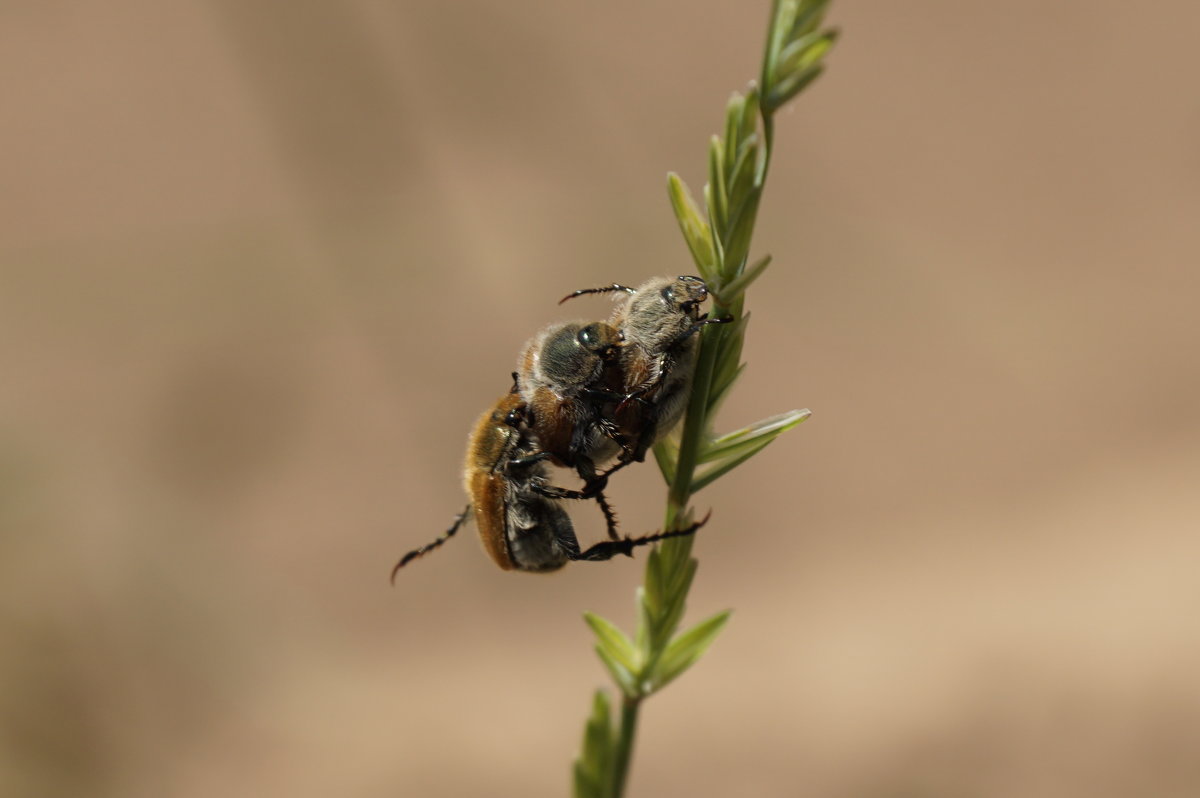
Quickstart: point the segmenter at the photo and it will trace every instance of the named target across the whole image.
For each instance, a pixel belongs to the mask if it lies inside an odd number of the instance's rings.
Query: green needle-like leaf
[[[698,459],[699,463],[707,463],[738,455],[764,439],[769,440],[798,425],[811,416],[811,411],[806,408],[772,416],[710,441],[704,448]]]
[[[764,256],[743,271],[743,273],[727,284],[721,287],[718,299],[724,304],[729,305],[738,299],[745,291],[766,269],[772,260],[769,254]]]
[[[659,549],[662,557],[664,571],[668,574],[679,575],[684,567],[690,560],[690,547],[684,546],[672,546],[665,544]],[[688,509],[682,512],[676,517],[673,528],[683,528],[693,523],[692,511]],[[671,581],[671,585],[677,584]]]
[[[798,10],[798,2],[794,0],[776,0],[773,9],[773,16],[769,31],[768,43],[764,56],[764,64],[773,67],[778,61],[779,54],[789,38],[793,28]]]
[[[658,647],[666,643],[674,633],[681,620],[686,607],[686,597],[698,566],[698,561],[693,558],[688,560],[684,568],[675,572],[676,578],[670,586],[670,591],[664,604],[662,613],[656,621],[655,638]]]
[[[644,586],[639,586],[635,592],[638,617],[638,622],[635,635],[635,644],[638,650],[643,656],[643,661],[650,658],[651,653],[649,640],[651,621],[645,597],[646,592]]]
[[[714,261],[718,274],[722,273],[725,255],[724,254],[723,240],[720,235],[712,235],[711,242],[714,253]],[[703,188],[703,195],[705,202],[705,207],[711,209],[714,207],[715,203],[713,196],[713,188],[712,184],[706,182]],[[710,225],[712,222],[710,209]]]
[[[698,492],[763,449],[782,433],[801,423],[811,415],[810,411],[804,410],[773,417],[779,421],[759,422],[765,426],[748,435],[743,435],[731,441],[723,439],[719,442],[714,442],[704,454],[701,460],[709,465],[696,472],[693,482],[693,491]]]
[[[716,463],[697,470],[693,483],[693,491],[698,492],[756,454],[772,442],[773,438],[757,441],[737,456],[724,459]]]
[[[818,77],[823,70],[823,64],[817,64],[798,72],[790,73],[773,86],[763,105],[773,111],[783,106]]]
[[[809,33],[821,24],[830,0],[802,0],[797,10],[790,30],[786,38],[790,41]]]
[[[607,694],[602,690],[597,690],[594,696],[592,711],[585,725],[582,748],[574,768],[574,795],[578,798],[607,798],[610,792],[611,766],[613,746],[611,714]]]
[[[758,124],[760,110],[759,106],[760,98],[758,87],[751,86],[745,95],[741,110],[740,126],[738,132],[737,144],[739,148],[754,135]]]
[[[675,477],[675,471],[677,466],[678,444],[670,438],[666,438],[654,445],[652,450],[657,464],[666,483],[671,484]]]
[[[655,624],[657,619],[662,613],[665,590],[665,578],[660,547],[654,547],[647,557],[646,564],[645,590],[642,600],[650,619],[651,627]]]
[[[573,795],[577,798],[606,798],[605,793],[597,779],[598,774],[591,773],[585,769],[581,762],[577,760],[574,766],[574,784]]]
[[[714,358],[713,375],[714,381],[736,368],[740,349],[740,338],[743,327],[743,319],[736,319],[731,323],[727,323],[711,328],[711,342],[706,342],[706,346],[712,346],[717,351]],[[711,413],[711,391],[715,388],[710,383],[710,399],[709,404]]]
[[[761,186],[755,186],[747,190],[744,200],[731,213],[729,224],[729,233],[725,247],[722,276],[729,280],[740,273],[747,257],[751,238],[753,233],[761,192]]]
[[[638,678],[636,674],[615,658],[604,645],[598,644],[595,648],[597,655],[623,693],[628,696],[636,696],[639,692]]]
[[[714,251],[710,227],[701,214],[686,185],[677,174],[671,172],[668,176],[668,189],[671,203],[681,230],[701,276],[707,282],[715,277],[715,266]]]
[[[726,117],[725,132],[723,142],[725,148],[723,161],[727,170],[736,159],[737,153],[743,128],[744,111],[746,99],[741,93],[734,92],[729,101],[726,108]]]
[[[746,364],[742,363],[730,370],[727,374],[723,373],[715,377],[710,391],[709,408],[714,411],[718,410],[731,389],[745,370]],[[730,363],[736,363],[736,359],[731,359]]]
[[[640,667],[637,659],[637,655],[632,642],[621,630],[605,618],[589,612],[585,612],[584,617],[587,624],[591,627],[597,638],[599,646],[605,650],[610,656],[614,660],[630,672],[636,672]]]
[[[755,181],[759,149],[759,139],[756,133],[751,132],[740,144],[735,158],[730,169],[730,174],[728,191],[730,208],[736,210],[745,202]]]
[[[728,220],[728,208],[725,181],[725,169],[722,143],[720,137],[714,136],[710,139],[709,162],[709,184],[706,199],[709,204],[711,226],[718,239],[724,238]]]
[[[789,43],[780,53],[780,59],[777,65],[777,77],[781,78],[789,74],[801,71],[820,61],[833,45],[838,35],[836,30],[813,31]]]
[[[727,610],[711,617],[675,637],[667,646],[651,677],[653,689],[659,689],[679,676],[698,660],[715,640],[731,615],[731,611]]]

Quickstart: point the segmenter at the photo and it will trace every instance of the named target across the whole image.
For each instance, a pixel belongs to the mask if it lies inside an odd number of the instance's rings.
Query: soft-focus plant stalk
[[[774,0],[758,85],[733,95],[726,109],[724,136],[712,136],[703,214],[682,180],[673,173],[668,176],[668,191],[674,212],[699,273],[713,294],[712,318],[731,316],[735,322],[703,328],[686,416],[677,440],[669,439],[655,446],[655,456],[669,487],[665,529],[680,528],[691,521],[691,496],[762,449],[780,434],[807,419],[808,409],[781,414],[720,437],[711,432],[711,418],[745,366],[739,361],[749,314],[744,312],[744,292],[771,264],[768,255],[748,266],[750,244],[774,139],[774,114],[822,73],[824,57],[836,39],[836,31],[822,26],[829,0]],[[576,798],[620,798],[624,793],[641,702],[694,665],[719,633],[731,614],[725,610],[677,634],[697,562],[691,555],[693,535],[666,540],[648,555],[643,586],[636,591],[639,619],[633,640],[605,618],[586,612],[585,619],[596,635],[596,652],[623,694],[616,724],[606,692],[597,690],[574,772]]]

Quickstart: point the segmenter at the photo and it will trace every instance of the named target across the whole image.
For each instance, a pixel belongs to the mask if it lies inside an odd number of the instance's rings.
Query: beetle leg
[[[422,556],[444,544],[448,540],[455,535],[466,519],[472,507],[469,503],[464,511],[457,516],[449,529],[441,536],[432,542],[405,554],[394,567],[389,577],[393,585],[397,574],[402,567],[412,560]]]
[[[539,451],[531,454],[514,457],[498,462],[492,471],[513,468],[527,468],[554,457],[550,453],[543,451]]]
[[[618,540],[617,521],[615,512],[601,489],[578,491],[569,490],[557,486],[535,483],[530,486],[537,493],[548,498],[578,500],[595,500],[599,506],[605,518],[607,534],[613,540]],[[599,480],[606,480],[607,473],[598,477]]]
[[[665,348],[669,351],[678,347],[685,341],[705,326],[711,324],[722,324],[734,322],[733,316],[725,316],[717,318],[710,318],[706,315],[697,321],[687,330],[682,333]]]
[[[708,521],[707,517],[682,529],[648,535],[636,538],[630,538],[626,537],[619,540],[604,541],[596,544],[584,551],[579,552],[577,546],[574,553],[568,550],[568,558],[574,560],[602,561],[610,559],[618,554],[632,555],[632,548],[671,538],[692,535]]]

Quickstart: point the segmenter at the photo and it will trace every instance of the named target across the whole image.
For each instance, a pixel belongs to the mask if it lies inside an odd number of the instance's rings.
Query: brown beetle
[[[581,551],[570,519],[559,500],[594,498],[600,502],[610,523],[610,536],[616,537],[610,510],[600,492],[588,495],[547,484],[544,462],[552,456],[538,448],[525,421],[526,404],[518,393],[508,393],[478,419],[469,439],[463,481],[470,502],[448,531],[434,541],[403,556],[392,571],[392,581],[402,566],[438,547],[454,535],[470,515],[476,519],[484,549],[501,569],[537,572],[555,571],[571,560],[604,561],[620,554],[630,555],[634,547],[694,533],[707,519],[692,524],[684,529],[632,538],[626,537],[603,541]]]

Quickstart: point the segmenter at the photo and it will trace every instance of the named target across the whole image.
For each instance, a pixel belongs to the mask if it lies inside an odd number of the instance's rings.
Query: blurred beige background
[[[664,172],[680,170],[697,191],[727,95],[756,73],[768,2],[290,2],[124,0],[110,4],[6,3],[0,35],[0,364],[0,794],[18,796],[563,796],[593,687],[607,683],[579,614],[594,609],[630,626],[641,560],[575,566],[549,578],[499,572],[469,533],[387,584],[396,557],[442,532],[463,502],[458,471],[469,424],[503,389],[522,341],[550,320],[607,313],[602,299],[555,307],[574,288],[693,271],[665,201]],[[720,419],[725,429],[794,407],[812,407],[814,418],[698,498],[714,517],[701,536],[691,618],[733,606],[735,620],[701,666],[646,706],[630,788],[634,796],[938,797],[1200,795],[1200,320],[1200,116],[1195,3],[917,3],[836,3],[830,19],[844,29],[826,75],[783,117],[755,249],[776,263],[753,293],[747,375]],[[664,490],[649,465],[614,480],[612,496],[630,533],[658,526]],[[603,534],[597,512],[578,511],[582,538]]]

